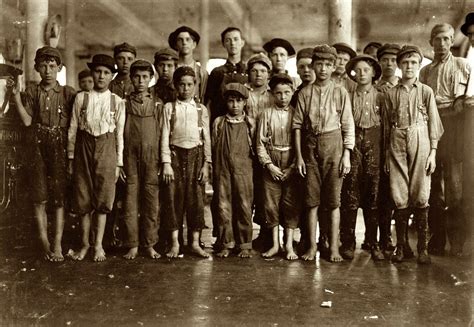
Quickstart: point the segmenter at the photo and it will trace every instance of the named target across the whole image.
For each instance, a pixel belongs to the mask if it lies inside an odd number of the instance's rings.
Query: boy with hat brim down
[[[289,57],[295,55],[295,50],[289,41],[279,38],[274,38],[263,45],[264,50],[266,51],[272,63],[272,68],[271,75],[275,74],[284,73],[288,73],[286,70],[286,64]]]
[[[155,98],[159,98],[164,103],[172,102],[176,100],[176,91],[173,84],[173,75],[177,67],[178,56],[176,52],[170,48],[162,48],[157,51],[154,56],[154,66],[156,71],[158,75],[158,79],[155,85],[150,88],[150,91]]]
[[[13,87],[14,99],[19,116],[25,126],[31,126],[31,133],[33,138],[29,152],[31,164],[28,169],[31,182],[30,187],[30,193],[33,204],[35,220],[38,228],[38,235],[41,245],[41,249],[44,259],[55,262],[64,260],[61,244],[64,226],[64,207],[66,199],[67,175],[67,156],[66,152],[67,140],[67,128],[69,124],[72,106],[76,93],[72,87],[59,85],[56,79],[58,72],[62,69],[61,53],[55,48],[46,46],[36,50],[35,61],[35,70],[42,76],[39,84],[27,88],[22,102],[19,90],[19,85],[11,77],[7,82],[7,87]],[[54,239],[52,247],[48,238],[46,204],[54,208],[55,222]]]
[[[378,50],[382,45],[380,42],[372,41],[373,42],[369,42],[363,49],[363,54],[366,54],[374,58],[377,58],[377,54]]]
[[[208,181],[210,166],[212,162],[208,111],[206,107],[194,100],[194,89],[196,85],[196,76],[192,67],[185,66],[177,68],[173,76],[173,80],[177,93],[177,100],[164,105],[161,144],[162,177],[166,186],[162,213],[164,229],[171,233],[171,247],[166,255],[169,259],[178,257],[183,244],[178,241],[179,230],[182,228],[185,215],[188,232],[188,244],[190,251],[198,256],[206,258],[210,255],[201,248],[199,238],[204,225],[204,185]]]
[[[263,183],[265,228],[272,231],[272,247],[261,255],[265,258],[269,258],[277,254],[280,249],[279,227],[280,223],[284,228],[285,234],[285,251],[287,260],[294,260],[299,259],[293,248],[294,231],[298,226],[303,204],[300,189],[301,181],[295,170],[293,145],[292,120],[294,109],[290,104],[293,93],[293,80],[288,74],[274,74],[269,83],[274,99],[274,105],[264,110],[259,121],[256,146],[259,162],[265,168],[263,174]]]
[[[203,103],[207,85],[208,74],[204,67],[194,59],[194,51],[200,40],[200,34],[188,26],[181,26],[171,33],[168,38],[168,43],[171,48],[178,52],[178,63],[177,67],[187,66],[192,68],[194,71],[196,76],[195,99],[196,100]]]
[[[342,258],[352,260],[354,256],[354,251],[356,243],[355,231],[358,209],[362,207],[366,232],[365,242],[368,244],[373,260],[384,260],[377,241],[377,234],[379,215],[379,179],[381,167],[382,132],[381,122],[382,96],[372,84],[381,76],[381,68],[376,59],[368,55],[359,55],[350,60],[346,66],[347,75],[357,83],[356,89],[349,94],[351,99],[352,110],[355,126],[355,146],[351,155],[351,171],[346,176],[343,183],[341,197],[341,222],[340,235],[342,244],[340,249]]]
[[[90,244],[89,236],[92,223],[95,232],[93,260],[98,262],[106,260],[105,252],[102,244],[106,221],[106,215],[111,212],[113,206],[115,194],[115,187],[123,162],[123,133],[126,115],[124,102],[120,97],[109,90],[109,85],[113,75],[116,71],[114,58],[104,54],[93,55],[92,61],[86,65],[91,69],[94,80],[94,90],[87,92],[82,92],[77,95],[74,103],[71,122],[68,132],[68,144],[67,148],[70,172],[73,172],[73,188],[72,211],[81,216],[81,248],[77,251],[70,250],[69,255],[73,260],[83,260],[89,250]]]
[[[78,75],[78,77],[79,87],[81,91],[89,91],[93,89],[94,84],[92,74],[90,70],[88,69],[84,69],[86,70],[82,70]]]
[[[432,89],[418,80],[417,75],[423,56],[419,47],[405,44],[397,54],[397,63],[402,72],[401,82],[386,93],[384,101],[384,147],[387,152],[385,158],[385,171],[389,176],[391,195],[396,208],[394,214],[396,225],[397,243],[395,252],[392,258],[392,262],[402,262],[404,258],[404,247],[406,230],[408,226],[408,220],[413,211],[418,235],[418,264],[429,264],[431,260],[427,252],[429,236],[428,225],[428,203],[430,191],[431,175],[436,167],[436,151],[439,140],[443,133],[443,127],[436,106],[435,98]]]
[[[248,95],[248,90],[243,84],[231,82],[224,86],[224,98],[226,102],[227,110],[227,115],[217,117],[213,124],[212,135],[214,166],[213,184],[215,201],[217,205],[217,239],[219,243],[216,247],[218,257],[224,258],[229,256],[232,250],[238,248],[238,257],[247,258],[252,257],[252,206],[254,190],[253,179],[253,163],[254,159],[253,140],[255,133],[255,120],[246,115],[244,109]]]
[[[157,259],[161,256],[152,248],[157,242],[159,222],[159,189],[160,149],[161,117],[163,105],[161,99],[153,97],[149,90],[148,85],[154,74],[152,64],[144,60],[137,60],[130,66],[130,75],[135,91],[125,97],[126,121],[124,131],[124,167],[121,173],[121,177],[126,186],[124,206],[124,220],[126,232],[124,246],[130,249],[124,256],[125,259],[135,259],[138,253],[138,245],[143,248],[147,256],[153,259]]]
[[[340,42],[342,43],[336,43],[332,45],[336,49],[337,53],[336,68],[334,72],[331,77],[336,84],[341,85],[349,92],[353,91],[356,86],[355,82],[349,78],[346,72],[345,67],[348,62],[357,55],[356,51],[351,48],[350,45]]]
[[[463,102],[456,99],[465,95],[470,74],[471,68],[466,58],[454,57],[451,52],[451,48],[454,44],[454,28],[448,24],[438,24],[433,27],[430,38],[430,44],[433,48],[434,54],[433,62],[422,68],[419,77],[420,81],[433,89],[439,114],[445,131],[444,136],[440,141],[437,156],[437,168],[432,177],[432,185],[430,201],[430,230],[432,234],[429,244],[429,252],[434,255],[444,255],[447,235],[450,243],[450,253],[457,256],[461,256],[465,239],[465,223],[461,206],[462,202],[463,156],[462,132],[463,120]]]
[[[350,152],[354,146],[354,126],[349,95],[344,87],[335,84],[331,79],[331,75],[334,71],[337,57],[336,49],[327,45],[317,45],[313,51],[313,66],[316,76],[316,81],[301,91],[299,95],[292,126],[295,131],[295,143],[296,165],[299,174],[305,178],[305,204],[308,211],[307,223],[310,247],[302,257],[303,260],[314,260],[316,255],[316,227],[318,216],[318,206],[324,206],[330,210],[331,221],[329,261],[334,262],[342,261],[339,251],[340,196],[342,184],[342,177],[347,175],[350,170]]]

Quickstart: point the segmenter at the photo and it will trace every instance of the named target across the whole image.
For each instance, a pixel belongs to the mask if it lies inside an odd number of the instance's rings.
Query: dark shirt
[[[117,75],[111,82],[109,86],[109,90],[113,93],[114,93],[121,97],[122,99],[129,95],[133,92],[133,86],[130,78],[129,75]]]
[[[172,81],[168,81],[162,80],[159,79],[155,85],[149,89],[150,93],[156,98],[157,97],[162,100],[162,101],[165,105],[166,103],[176,101],[176,91],[173,85]]]

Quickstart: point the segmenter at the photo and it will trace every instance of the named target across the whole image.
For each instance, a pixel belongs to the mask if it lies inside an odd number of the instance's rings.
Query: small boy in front
[[[298,259],[293,247],[294,231],[298,226],[302,204],[299,189],[300,182],[294,168],[294,158],[292,128],[292,121],[294,109],[290,104],[293,93],[293,80],[288,74],[274,74],[269,83],[274,99],[274,105],[263,110],[259,122],[257,140],[257,151],[259,162],[265,169],[263,173],[264,213],[266,228],[271,230],[272,236],[272,247],[261,256],[269,258],[277,254],[280,249],[279,226],[281,222],[285,232],[285,244],[286,260],[293,260]]]
[[[158,179],[159,169],[159,144],[161,128],[160,121],[163,104],[159,98],[154,98],[149,91],[148,85],[154,74],[152,64],[144,60],[137,60],[131,65],[130,74],[134,90],[131,95],[126,96],[126,120],[124,132],[124,166],[122,177],[125,181],[126,187],[124,208],[125,238],[124,246],[130,249],[124,256],[125,259],[135,259],[138,253],[138,245],[142,247],[148,257],[156,260],[161,256],[152,248],[157,242],[159,222],[159,205],[158,201],[159,191]]]
[[[227,114],[216,118],[213,125],[212,143],[214,163],[214,176],[213,181],[215,202],[217,206],[217,237],[218,243],[216,247],[219,251],[216,256],[224,258],[228,256],[235,247],[239,247],[238,257],[247,258],[252,257],[252,224],[253,182],[253,154],[252,145],[255,132],[255,120],[247,116],[244,111],[249,94],[248,90],[243,84],[231,82],[224,86],[223,94],[227,108]]]
[[[200,233],[204,226],[204,185],[208,180],[210,166],[212,162],[208,111],[206,107],[194,100],[194,96],[196,84],[196,75],[192,67],[185,66],[177,68],[173,76],[173,80],[177,93],[177,101],[164,105],[161,144],[162,177],[167,186],[165,190],[166,194],[166,199],[163,204],[163,224],[166,230],[171,231],[171,248],[165,255],[170,258],[178,257],[182,244],[178,240],[179,230],[183,225],[184,216],[186,216],[188,233],[192,234],[190,248],[191,252],[201,257],[209,257],[208,253],[203,250],[200,245]]]
[[[115,63],[113,58],[104,54],[93,55],[92,61],[86,65],[91,69],[94,81],[94,87],[92,91],[79,93],[74,102],[72,117],[68,133],[68,145],[69,169],[73,176],[73,188],[72,211],[81,216],[81,233],[82,245],[79,251],[70,251],[70,257],[75,260],[83,260],[91,246],[89,238],[92,223],[95,230],[93,261],[106,261],[105,253],[102,244],[107,214],[111,212],[115,194],[115,184],[118,178],[123,162],[123,132],[126,114],[124,102],[120,97],[109,90],[109,84],[115,72]]]
[[[81,91],[90,91],[93,89],[94,85],[92,74],[90,70],[86,69],[81,71],[78,75],[78,77],[79,87]]]
[[[67,157],[66,153],[67,139],[67,128],[69,124],[72,107],[76,92],[72,87],[59,85],[56,79],[58,73],[62,67],[61,55],[57,49],[46,45],[36,51],[35,60],[35,70],[42,76],[39,84],[27,88],[23,103],[17,86],[13,89],[14,99],[20,117],[25,126],[31,126],[33,140],[30,151],[30,174],[31,182],[30,187],[35,219],[37,224],[41,250],[45,260],[54,261],[64,261],[61,244],[64,225],[64,209],[67,180]],[[52,247],[48,239],[46,204],[54,208],[55,220],[54,242]],[[15,81],[10,78],[6,85],[13,88]]]
[[[431,264],[431,259],[427,251],[429,238],[428,221],[428,214],[431,179],[431,175],[436,167],[436,151],[438,143],[444,131],[437,108],[433,90],[428,86],[419,82],[417,76],[423,57],[421,50],[415,46],[405,44],[397,54],[397,63],[402,72],[402,78],[399,84],[387,92],[384,103],[384,132],[386,155],[385,170],[389,177],[391,194],[396,208],[394,214],[396,226],[397,242],[395,252],[392,258],[393,262],[402,262],[404,258],[404,245],[406,241],[405,236],[409,218],[412,212],[414,213],[414,221],[417,227],[418,237],[417,249],[418,253],[418,264]]]
[[[329,261],[334,262],[342,261],[339,251],[340,198],[342,183],[342,178],[350,172],[350,155],[355,143],[354,126],[349,95],[344,87],[331,80],[331,75],[335,70],[335,66],[337,55],[336,49],[325,44],[316,46],[313,51],[313,66],[316,76],[316,81],[301,91],[298,97],[297,105],[293,121],[293,128],[295,132],[295,144],[296,166],[300,175],[305,178],[306,194],[306,206],[308,210],[308,231],[310,246],[301,259],[306,260],[315,260],[317,248],[316,241],[316,225],[318,218],[318,206],[323,205],[330,210],[331,223],[330,240],[330,252]]]

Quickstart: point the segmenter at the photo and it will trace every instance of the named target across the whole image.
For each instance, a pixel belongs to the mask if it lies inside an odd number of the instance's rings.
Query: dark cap
[[[271,53],[276,47],[280,47],[284,48],[287,52],[288,56],[292,56],[295,54],[295,50],[289,41],[279,38],[274,38],[263,45],[264,50],[268,52],[266,53]]]
[[[265,54],[261,53],[257,53],[257,54],[252,55],[249,59],[247,63],[247,68],[249,72],[255,63],[260,63],[264,65],[270,70],[272,69],[272,65],[270,60]]]
[[[461,27],[461,32],[465,35],[467,36],[467,31],[470,25],[474,25],[474,12],[470,12],[465,18],[465,22]]]
[[[120,44],[115,46],[113,50],[114,54],[114,58],[116,56],[121,52],[129,52],[135,55],[133,56],[136,56],[137,55],[137,51],[135,47],[125,42],[125,43]]]
[[[363,48],[363,52],[365,52],[367,48],[372,47],[374,47],[378,49],[383,45],[379,42],[370,42]]]
[[[297,63],[300,59],[305,58],[310,58],[311,60],[313,53],[313,49],[311,48],[306,48],[302,49],[297,52],[296,59]]]
[[[418,47],[414,45],[404,45],[401,49],[397,54],[397,63],[399,63],[401,58],[405,55],[409,53],[416,53],[421,57],[420,62],[420,64],[423,59],[423,55],[422,52],[419,47]]]
[[[381,67],[377,60],[371,56],[366,54],[362,54],[357,56],[353,58],[347,63],[345,67],[347,75],[353,80],[355,81],[355,75],[351,74],[352,71],[355,65],[360,61],[364,61],[369,62],[369,65],[373,67],[374,71],[374,76],[371,81],[375,81],[379,79],[381,75],[382,71]]]
[[[173,49],[169,48],[160,48],[154,55],[154,63],[155,65],[161,61],[168,60],[178,60],[178,56],[176,52]]]
[[[249,95],[249,92],[247,87],[240,83],[233,82],[225,85],[223,89],[223,95],[224,99],[227,95],[234,93],[238,94],[245,99],[248,99]]]
[[[137,70],[145,70],[150,72],[151,76],[155,75],[154,74],[153,66],[152,65],[149,61],[141,59],[137,59],[139,60],[134,61],[130,67],[131,76]]]
[[[286,84],[290,84],[290,85],[293,89],[294,82],[292,78],[288,74],[284,73],[280,73],[278,74],[274,74],[271,78],[269,82],[269,86],[272,91],[277,85],[281,83]]]
[[[401,48],[400,45],[396,44],[386,43],[384,45],[380,47],[377,51],[377,59],[380,60],[382,56],[386,54],[390,54],[397,55]]]
[[[97,54],[93,56],[92,61],[93,62],[87,63],[87,65],[92,71],[95,67],[100,66],[104,66],[108,68],[114,73],[116,72],[115,60],[111,56],[104,54]]]
[[[88,69],[86,69],[79,72],[78,76],[78,80],[82,80],[84,78],[88,77],[92,77],[92,74],[90,70]]]
[[[174,73],[173,76],[173,83],[175,84],[180,81],[183,76],[191,76],[194,78],[196,77],[196,73],[195,73],[194,69],[188,66],[182,66],[178,68],[177,68]]]
[[[50,46],[44,46],[41,48],[37,49],[34,60],[36,64],[37,63],[46,58],[52,58],[56,59],[58,66],[62,63],[61,55],[58,49]]]
[[[313,49],[312,60],[319,59],[329,59],[336,60],[337,56],[337,52],[335,48],[326,44],[321,44],[323,45],[318,45]]]
[[[340,42],[341,43],[336,43],[332,45],[335,49],[336,49],[337,53],[342,52],[348,53],[351,59],[355,57],[357,55],[356,51],[351,48],[348,44]]]
[[[171,48],[177,51],[176,43],[178,35],[183,32],[188,32],[193,39],[196,43],[196,45],[199,44],[200,39],[200,35],[196,31],[191,28],[187,26],[181,26],[169,35],[168,39],[168,43]]]

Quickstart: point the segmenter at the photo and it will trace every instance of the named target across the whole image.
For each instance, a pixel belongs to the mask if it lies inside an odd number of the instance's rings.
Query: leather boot
[[[345,210],[341,210],[340,236],[342,244],[340,248],[340,252],[342,257],[347,260],[351,260],[354,258],[355,240],[355,231],[357,216],[357,209],[353,210],[343,209]]]
[[[428,208],[417,208],[415,211],[415,220],[417,229],[418,239],[417,248],[418,254],[418,258],[417,262],[420,264],[431,264],[431,259],[428,253],[429,232],[428,227]]]
[[[396,224],[397,243],[395,251],[392,257],[392,262],[402,262],[404,258],[404,248],[406,239],[405,236],[408,223],[408,219],[410,211],[407,207],[406,209],[396,209],[394,213],[394,217]]]

